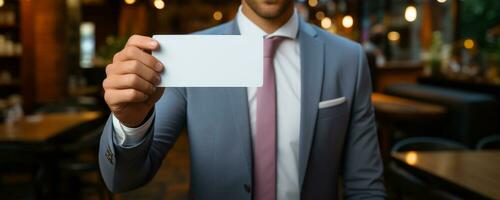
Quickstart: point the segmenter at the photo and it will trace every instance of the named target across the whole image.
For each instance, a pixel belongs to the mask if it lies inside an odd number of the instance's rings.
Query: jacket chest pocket
[[[318,106],[318,120],[328,118],[336,118],[338,117],[347,116],[348,112],[348,102],[346,98],[345,97],[342,97],[338,98],[328,100],[322,101],[321,101]]]

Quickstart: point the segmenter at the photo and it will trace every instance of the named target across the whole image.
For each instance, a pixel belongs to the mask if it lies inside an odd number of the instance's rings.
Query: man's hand
[[[114,55],[113,62],[106,67],[106,78],[103,82],[103,86],[105,93],[104,98],[112,113],[119,119],[121,123],[128,127],[135,127],[140,126],[151,110],[156,102],[162,96],[164,88],[157,88],[156,85],[160,83],[160,73],[163,69],[164,65],[148,53],[151,51],[159,48],[159,43],[151,38],[137,35],[133,35],[129,39],[124,49]]]

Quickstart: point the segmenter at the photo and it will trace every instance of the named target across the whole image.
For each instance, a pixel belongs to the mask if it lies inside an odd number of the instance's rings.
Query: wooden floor
[[[187,137],[184,132],[179,138],[173,149],[168,154],[157,174],[151,182],[139,189],[125,193],[115,195],[115,199],[128,200],[138,200],[142,199],[153,200],[183,200],[187,199],[187,195],[189,188],[189,158]]]

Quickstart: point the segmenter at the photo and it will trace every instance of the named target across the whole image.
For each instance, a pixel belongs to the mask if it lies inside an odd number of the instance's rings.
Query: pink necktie
[[[257,108],[256,129],[256,133],[254,141],[254,200],[276,200],[276,110],[276,94],[275,73],[273,61],[275,53],[277,48],[284,38],[282,37],[273,37],[264,39],[264,73],[263,86],[257,90]]]

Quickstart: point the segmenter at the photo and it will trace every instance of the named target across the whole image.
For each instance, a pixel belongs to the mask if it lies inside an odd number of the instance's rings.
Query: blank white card
[[[152,55],[164,64],[165,68],[162,74],[162,80],[158,87],[260,87],[263,83],[263,37],[232,35],[154,35],[153,38],[159,42],[160,46],[159,50],[152,52]]]

